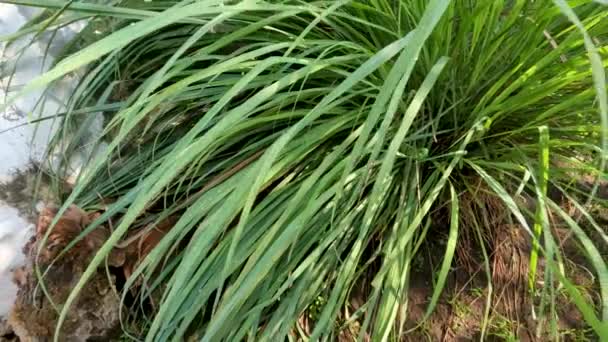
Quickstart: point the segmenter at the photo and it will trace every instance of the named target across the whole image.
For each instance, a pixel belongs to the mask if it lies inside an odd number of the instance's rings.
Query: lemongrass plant
[[[9,39],[58,28],[78,20],[89,20],[81,34],[65,49],[62,60],[22,90],[46,87],[71,72],[85,71],[62,117],[63,123],[56,140],[80,139],[79,127],[87,117],[103,111],[105,120],[102,142],[109,146],[85,166],[63,208],[75,203],[88,209],[102,206],[101,198],[111,200],[104,214],[87,228],[86,233],[119,214],[112,236],[98,252],[63,307],[55,338],[59,341],[62,322],[83,285],[130,230],[172,216],[180,218],[126,282],[123,299],[131,288],[140,288],[136,302],[122,319],[138,321],[139,330],[126,332],[149,341],[194,338],[205,341],[272,340],[293,339],[298,319],[320,295],[324,298],[313,327],[306,333],[308,340],[333,339],[356,320],[358,337],[394,341],[406,334],[408,276],[420,244],[437,237],[425,234],[433,223],[432,211],[443,207],[449,215],[448,240],[426,313],[431,315],[450,272],[459,232],[469,229],[497,229],[460,221],[460,197],[486,191],[505,206],[505,220],[516,223],[531,237],[530,290],[534,290],[539,258],[544,259],[541,299],[529,310],[556,323],[555,287],[564,288],[597,336],[608,341],[608,272],[605,260],[606,233],[589,214],[572,217],[547,195],[548,188],[560,189],[585,212],[589,205],[606,205],[595,195],[606,168],[608,113],[605,67],[608,62],[608,7],[587,1],[543,0],[426,1],[414,0],[293,1],[221,0],[76,2],[59,0],[11,0],[3,2],[47,8],[49,12]],[[558,215],[579,242],[596,275],[601,302],[587,302],[562,269],[563,256],[554,236],[549,215]],[[365,276],[372,285],[364,305],[344,319],[352,289]],[[586,193],[580,187],[581,174],[594,176],[595,182]],[[155,307],[141,313],[139,308],[155,295]],[[520,199],[527,196],[535,201],[533,210]],[[492,303],[491,290],[486,302],[486,318]],[[603,238],[591,239],[589,228]],[[364,271],[374,261],[373,272]]]

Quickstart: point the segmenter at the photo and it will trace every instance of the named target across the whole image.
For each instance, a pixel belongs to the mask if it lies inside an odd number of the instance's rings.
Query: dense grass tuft
[[[446,213],[444,233],[449,237],[427,312],[436,305],[450,269],[459,235],[480,236],[493,229],[482,209],[476,214],[465,210],[498,201],[505,210],[500,220],[518,225],[532,237],[529,287],[534,290],[541,257],[544,286],[536,291],[535,315],[556,322],[554,287],[564,287],[598,337],[608,340],[608,270],[605,262],[606,232],[595,224],[600,239],[591,239],[587,227],[594,227],[592,215],[569,216],[547,192],[567,194],[583,213],[592,205],[606,206],[596,195],[606,164],[608,113],[605,67],[608,60],[608,9],[599,3],[554,1],[426,1],[410,0],[310,1],[113,1],[111,5],[56,1],[16,0],[8,2],[46,7],[64,14],[43,18],[31,27],[50,31],[79,18],[89,18],[88,26],[66,51],[62,61],[23,90],[41,87],[84,67],[87,71],[70,101],[59,136],[79,141],[78,124],[101,110],[106,118],[104,137],[109,146],[85,168],[63,208],[74,202],[89,209],[101,206],[100,198],[112,200],[106,212],[87,229],[91,230],[118,215],[113,234],[98,253],[63,308],[63,318],[80,289],[112,249],[133,229],[174,216],[180,219],[131,276],[126,288],[137,285],[140,295],[125,321],[135,320],[147,340],[179,340],[191,335],[206,341],[282,340],[299,332],[295,324],[306,309],[315,308],[315,325],[306,334],[312,340],[334,338],[355,321],[359,337],[396,340],[404,333],[405,311],[411,263],[422,243],[438,237],[427,234],[438,210]],[[563,272],[563,255],[552,234],[558,216],[580,243],[597,277],[601,303],[587,302]],[[365,279],[372,285],[363,305],[346,320],[352,289]],[[139,312],[139,303],[149,303],[149,296],[159,299],[154,311]]]

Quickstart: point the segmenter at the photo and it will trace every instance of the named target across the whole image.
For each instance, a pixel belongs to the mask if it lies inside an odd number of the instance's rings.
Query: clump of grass
[[[427,234],[436,208],[448,212],[446,249],[427,311],[430,315],[444,286],[460,235],[478,238],[495,228],[484,215],[460,211],[460,198],[475,199],[480,209],[490,205],[484,198],[502,202],[504,221],[517,224],[532,238],[530,277],[534,280],[539,258],[544,259],[544,284],[533,312],[555,322],[555,288],[563,286],[598,337],[608,338],[608,269],[597,248],[606,241],[592,241],[582,227],[547,196],[549,186],[561,189],[584,207],[597,204],[596,190],[581,194],[576,172],[605,177],[608,112],[604,70],[608,43],[608,11],[598,3],[577,3],[572,9],[564,0],[546,1],[366,1],[115,1],[109,4],[12,0],[12,3],[39,6],[62,12],[34,24],[26,30],[52,30],[78,19],[89,19],[88,26],[66,51],[65,58],[22,91],[48,86],[69,72],[87,70],[70,100],[58,138],[78,136],[77,119],[103,111],[106,120],[103,138],[109,147],[86,165],[63,209],[74,203],[88,208],[101,206],[100,198],[113,199],[102,216],[89,226],[87,233],[118,215],[113,234],[101,248],[63,307],[58,328],[82,286],[129,231],[177,215],[179,220],[128,279],[124,292],[142,282],[137,303],[129,312],[143,329],[131,333],[150,340],[182,339],[193,335],[205,340],[283,340],[292,333],[299,317],[312,305],[318,317],[307,339],[335,339],[344,323],[336,324],[356,283],[371,283],[363,305],[353,315],[360,325],[358,335],[376,340],[397,339],[405,333],[403,318],[412,261],[422,242],[435,237]],[[560,216],[581,243],[599,281],[602,303],[588,303],[563,273],[562,255],[552,236],[550,215]],[[163,295],[155,310],[143,313],[137,308],[158,290]],[[536,203],[532,209],[519,200],[525,197]],[[487,296],[486,317],[493,297]],[[490,274],[488,253],[482,250]]]

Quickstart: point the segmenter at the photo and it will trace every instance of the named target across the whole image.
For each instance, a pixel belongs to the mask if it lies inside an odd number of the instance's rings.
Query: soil
[[[408,327],[415,330],[406,336],[405,341],[480,341],[488,291],[488,280],[481,261],[475,273],[466,272],[463,266],[457,266],[450,274],[446,287],[436,308],[427,322],[417,325],[422,319],[432,293],[432,285],[428,270],[423,268],[414,272],[408,298]],[[494,241],[496,247],[491,255],[492,289],[492,300],[483,341],[541,341],[552,340],[547,323],[539,330],[539,321],[534,319],[531,314],[532,299],[528,289],[528,265],[530,244],[525,232],[518,226],[504,226],[497,229],[498,235]],[[592,341],[597,340],[589,332],[579,311],[568,299],[566,295],[558,295],[556,306],[559,312],[558,333],[563,341]],[[587,287],[591,293],[595,292],[593,281],[590,275],[573,262],[567,271],[576,284]],[[542,287],[542,263],[538,266],[541,271],[536,277],[538,288]],[[571,242],[567,248],[577,249]]]
[[[13,173],[10,181],[5,183],[0,182],[0,200],[10,206],[17,209],[22,217],[31,222],[36,222],[38,215],[36,209],[36,205],[39,200],[45,203],[57,203],[60,199],[55,195],[58,191],[54,191],[51,187],[51,179],[41,171],[37,165],[32,164],[26,169]],[[63,185],[59,192],[67,192],[68,188]]]
[[[25,252],[31,262],[15,272],[15,281],[19,287],[17,299],[9,318],[9,323],[21,341],[49,341],[54,334],[58,318],[57,311],[65,301],[83,273],[88,263],[102,242],[94,238],[84,239],[56,262],[44,278],[45,295],[36,275],[36,265],[42,272],[51,265],[64,246],[76,236],[91,221],[85,212],[76,207],[70,207],[62,217],[49,237],[50,244],[43,246],[40,254],[36,253],[54,215],[55,210],[47,208],[41,213],[37,227],[36,235],[25,248]],[[116,279],[113,275],[98,271],[81,291],[78,298],[67,316],[60,335],[63,341],[108,341],[120,334],[119,316],[120,301],[114,285]]]
[[[14,335],[21,341],[43,342],[51,340],[55,333],[60,308],[85,271],[90,261],[110,235],[111,231],[109,227],[101,226],[84,235],[83,232],[100,213],[96,212],[86,212],[73,204],[62,215],[55,226],[51,228],[51,224],[58,211],[57,207],[51,206],[45,207],[40,213],[36,227],[36,234],[26,246],[24,251],[30,262],[14,272],[14,280],[19,287],[17,298],[8,320]],[[122,333],[119,317],[121,308],[120,297],[121,285],[137,266],[139,261],[147,255],[174,223],[173,217],[155,225],[136,230],[112,251],[106,260],[107,267],[99,268],[82,289],[63,323],[60,336],[61,341],[110,341],[118,339]],[[37,270],[45,274],[43,283],[38,281]],[[81,238],[69,250],[64,248],[79,237]],[[49,237],[45,243],[45,235]]]
[[[18,341],[18,339],[13,330],[6,320],[2,319],[1,321],[0,319],[0,342],[14,342]]]
[[[490,264],[485,266],[474,237],[465,231],[459,237],[456,256],[444,290],[434,311],[427,321],[422,321],[433,290],[433,275],[443,256],[442,231],[432,232],[440,238],[429,240],[418,254],[410,279],[407,314],[403,341],[539,341],[552,340],[554,336],[548,323],[532,316],[532,307],[538,307],[538,295],[530,292],[528,271],[531,249],[530,237],[520,226],[513,224],[499,224],[505,219],[497,215],[487,215],[484,243]],[[37,223],[35,235],[24,250],[30,261],[26,266],[15,272],[15,281],[19,286],[19,295],[9,319],[10,328],[0,324],[0,341],[48,341],[54,334],[58,317],[57,312],[84,271],[91,258],[110,235],[111,227],[100,226],[84,237],[67,252],[60,255],[64,247],[78,236],[101,213],[86,212],[75,206],[70,206],[49,233],[50,224],[58,209],[50,206],[42,210]],[[121,307],[119,297],[120,285],[174,224],[174,217],[155,225],[131,232],[108,256],[107,263],[111,268],[100,268],[81,291],[62,327],[61,341],[109,341],[119,339],[122,332],[119,319]],[[568,258],[565,262],[567,275],[591,302],[597,302],[597,284],[578,246],[566,227],[555,221],[554,234],[563,252]],[[558,315],[557,332],[562,341],[593,341],[597,340],[585,324],[582,316],[563,290],[558,288],[555,307]],[[351,298],[351,310],[355,310],[363,304],[368,286],[360,285]],[[337,336],[340,341],[355,340],[358,327],[356,321],[349,331],[345,330]],[[536,290],[543,289],[543,259],[539,258],[538,271],[534,279]],[[486,201],[486,208],[470,208],[478,211],[487,210],[489,214],[503,212],[496,202]],[[36,265],[43,271],[52,266],[44,278],[46,296],[36,277]],[[299,324],[305,331],[314,328],[314,320],[308,315],[303,315]],[[594,213],[600,224],[605,225],[604,216],[604,212]],[[484,268],[490,267],[490,280]],[[48,242],[43,244],[44,237],[48,232]],[[489,279],[492,285],[491,293],[488,287]],[[488,307],[488,294],[491,300]]]

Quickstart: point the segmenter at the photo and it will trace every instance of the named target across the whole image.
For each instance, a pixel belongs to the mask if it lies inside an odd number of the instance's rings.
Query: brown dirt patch
[[[9,318],[9,324],[21,341],[47,341],[54,335],[60,309],[79,280],[95,254],[111,234],[111,227],[101,226],[93,230],[79,240],[71,249],[64,251],[67,245],[81,235],[94,219],[101,214],[97,212],[88,213],[74,205],[68,208],[59,219],[56,225],[51,228],[51,224],[58,211],[55,207],[44,208],[39,216],[35,235],[24,249],[30,263],[14,272],[15,280],[19,287],[17,299]],[[67,341],[107,341],[117,337],[122,333],[119,320],[120,300],[118,292],[122,290],[117,282],[117,277],[123,279],[129,276],[141,260],[152,250],[174,223],[173,218],[156,225],[150,225],[132,232],[107,258],[107,264],[110,268],[101,267],[85,285],[67,316],[61,331],[61,339]],[[42,273],[48,269],[43,282],[39,282],[36,271],[36,264]],[[47,243],[43,243],[45,235],[48,235]],[[46,296],[43,290],[42,283],[46,291]]]

